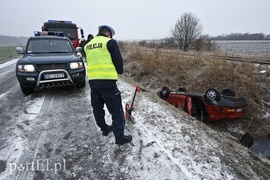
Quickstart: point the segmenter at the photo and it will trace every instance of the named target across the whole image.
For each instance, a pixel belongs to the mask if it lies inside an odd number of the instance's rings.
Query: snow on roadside
[[[31,120],[35,119],[35,117],[39,115],[40,112],[44,102],[45,96],[40,96],[42,97],[37,97],[36,96],[35,101],[28,103],[25,110],[29,117],[26,119]]]
[[[249,164],[241,163],[238,159],[240,158],[244,161],[251,159],[247,149],[239,144],[224,137],[202,123],[189,116],[184,112],[173,107],[160,99],[152,93],[144,92],[139,92],[136,97],[134,111],[132,112],[135,119],[136,123],[131,125],[127,123],[128,128],[134,131],[145,132],[140,136],[143,146],[155,146],[157,152],[164,152],[171,161],[167,163],[173,162],[183,173],[183,177],[187,177],[189,179],[237,179],[242,172],[244,177],[252,177],[255,179],[261,179],[252,168],[253,162]],[[121,92],[122,90],[123,106],[124,107],[126,103],[130,103],[135,87],[128,83],[121,78],[118,83],[118,86]],[[157,153],[155,157],[151,157],[153,161],[161,155]],[[152,154],[145,148],[143,154]],[[173,179],[177,179],[180,177],[176,177]],[[249,171],[244,170],[249,168]]]
[[[33,123],[29,122],[33,120],[39,115],[45,98],[45,96],[35,97],[37,98],[32,99],[28,96],[26,97],[25,97],[27,101],[19,117],[13,117],[14,125],[6,129],[2,129],[2,133],[6,135],[6,142],[5,140],[6,147],[0,151],[0,159],[5,159],[6,161],[6,168],[5,173],[1,174],[0,178],[1,180],[8,179],[7,176],[11,174],[12,174],[12,170],[16,164],[20,164],[20,159],[24,153],[27,149],[26,140],[24,132],[24,128],[28,128],[32,125],[28,125]]]
[[[106,154],[102,160],[104,165],[113,166],[115,170],[120,169],[121,173],[130,175],[134,179],[232,179],[270,179],[270,174],[262,162],[257,158],[252,158],[248,150],[237,143],[224,137],[204,124],[196,120],[180,110],[175,108],[158,98],[155,93],[145,92],[141,92],[137,94],[135,102],[135,110],[132,112],[136,122],[135,124],[127,123],[127,130],[126,135],[132,133],[134,146],[129,144],[114,148],[114,139],[112,135],[108,137],[102,137],[106,143],[102,148]],[[33,120],[39,113],[44,101],[44,96],[27,99],[24,109],[27,113],[16,118],[17,120],[16,125],[29,120]],[[24,149],[23,144],[23,140],[20,136],[20,132],[12,132],[18,135],[14,138],[7,139],[6,143],[11,144],[9,149],[19,149],[15,154],[9,154],[8,150],[1,150],[0,155],[0,159],[7,159],[7,163],[16,162]],[[131,101],[136,86],[121,78],[118,83],[119,90],[122,92],[123,106]],[[89,98],[88,92],[87,90],[87,97]],[[109,142],[105,141],[109,138]],[[265,164],[269,164],[268,160]],[[6,97],[2,95],[1,98]],[[1,178],[6,179],[2,176]]]
[[[4,68],[10,65],[13,65],[15,63],[17,63],[15,62],[19,59],[15,59],[1,64],[0,65],[0,69]]]

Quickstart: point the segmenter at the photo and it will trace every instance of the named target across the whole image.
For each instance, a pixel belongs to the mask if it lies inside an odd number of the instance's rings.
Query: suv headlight
[[[78,69],[83,68],[83,63],[81,62],[73,62],[71,63],[70,64],[70,69]]]
[[[34,66],[30,64],[31,65],[18,65],[18,71],[21,72],[35,72],[35,70]]]

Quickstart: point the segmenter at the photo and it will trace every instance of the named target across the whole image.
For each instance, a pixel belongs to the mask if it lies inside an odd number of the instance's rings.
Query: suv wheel
[[[85,82],[85,81],[82,82],[77,84],[77,87],[80,88],[84,88],[86,83]]]
[[[26,95],[27,95],[31,94],[35,92],[34,89],[35,88],[24,87],[20,85],[21,91]]]

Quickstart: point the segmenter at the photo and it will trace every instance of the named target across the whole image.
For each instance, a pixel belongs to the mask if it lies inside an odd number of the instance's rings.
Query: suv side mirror
[[[82,51],[82,47],[76,47],[76,50],[75,48],[76,53],[81,53]]]
[[[82,57],[82,47],[76,47],[75,51],[77,56]]]
[[[22,47],[16,47],[16,50],[17,54],[24,54],[24,51]]]

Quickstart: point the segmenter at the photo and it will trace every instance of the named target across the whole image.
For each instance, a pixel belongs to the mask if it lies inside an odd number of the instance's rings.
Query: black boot
[[[112,132],[113,129],[112,126],[108,126],[106,130],[104,130],[102,134],[104,135],[102,136],[108,136],[109,133]]]
[[[121,136],[117,138],[116,139],[115,144],[122,145],[131,141],[132,141],[132,136],[130,135],[126,135],[128,136],[124,135],[122,136]]]

